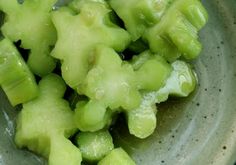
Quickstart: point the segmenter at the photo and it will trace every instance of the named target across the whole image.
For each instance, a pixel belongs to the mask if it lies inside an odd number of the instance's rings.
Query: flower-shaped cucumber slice
[[[64,8],[57,11],[53,13],[52,18],[54,24],[57,30],[58,36],[58,40],[54,49],[52,53],[53,57],[60,59],[62,63],[62,75],[67,84],[74,89],[79,87],[83,81],[86,76],[89,69],[94,62],[95,57],[92,51],[98,44],[103,44],[107,46],[112,48],[117,51],[123,51],[130,42],[130,35],[123,29],[114,24],[110,21],[109,16],[111,10],[105,1],[94,1],[90,0],[82,2],[77,0],[73,6],[78,10],[73,10],[69,8]]]
[[[189,59],[193,59],[197,57],[201,51],[202,47],[200,42],[198,40],[198,31],[206,24],[208,16],[206,11],[203,6],[199,0],[175,0],[163,16],[160,22],[156,24],[152,27],[147,30],[143,36],[143,39],[147,41],[151,50],[152,51],[158,53],[166,58],[167,60],[172,61],[176,60],[179,56],[183,55],[184,58]]]
[[[79,149],[70,142],[67,138],[74,134],[77,129],[76,128],[73,118],[74,113],[71,110],[67,101],[62,98],[64,94],[66,87],[64,81],[58,76],[54,74],[50,74],[42,79],[39,83],[40,92],[39,96],[35,99],[27,103],[23,104],[23,108],[18,117],[16,133],[15,137],[15,141],[18,147],[26,147],[31,150],[49,159],[49,164],[52,165],[77,165],[81,163],[82,159],[81,154]]]
[[[135,41],[142,36],[146,29],[151,26],[159,22],[162,16],[170,5],[173,0],[121,0],[110,0],[109,2],[111,6],[117,14],[123,21],[127,30],[131,35],[132,36],[132,40]]]
[[[142,100],[140,106],[137,108],[129,111],[125,111],[127,119],[129,131],[130,133],[139,138],[145,138],[151,135],[154,131],[156,127],[156,117],[157,109],[156,104],[166,101],[170,95],[180,97],[186,97],[195,89],[196,83],[196,76],[189,65],[187,63],[178,60],[171,64],[172,68],[172,72],[166,81],[164,86],[162,86],[159,90],[148,92],[142,92]],[[135,68],[140,67],[151,57],[147,53],[140,56],[133,61],[133,65]]]
[[[50,47],[54,45],[56,40],[56,32],[55,28],[52,23],[50,13],[54,4],[55,4],[57,0],[33,0],[35,1],[30,0],[26,0],[21,4],[16,0],[0,0],[0,8],[6,15],[5,21],[1,29],[4,36],[8,37],[10,40],[15,42],[21,40],[21,47],[26,49],[30,49],[30,53],[29,58],[27,62],[31,70],[36,74],[40,76],[43,76],[51,72],[55,67],[56,63],[54,59],[50,55],[49,57],[50,51]]]

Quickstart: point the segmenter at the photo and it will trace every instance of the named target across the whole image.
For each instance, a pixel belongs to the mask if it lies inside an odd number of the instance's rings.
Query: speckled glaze
[[[152,136],[144,140],[137,139],[129,135],[125,126],[120,125],[112,130],[117,145],[124,147],[139,165],[208,165],[212,164],[217,165],[233,165],[236,160],[236,0],[204,0],[203,2],[209,13],[209,21],[205,28],[200,32],[200,38],[203,45],[203,50],[199,58],[192,63],[199,77],[199,85],[195,92],[189,97],[185,99],[172,99],[165,103],[158,106],[159,111],[156,131]],[[16,114],[20,111],[12,108],[9,104],[4,94],[0,90],[0,165],[42,165],[46,162],[39,157],[27,151],[16,149],[13,140]]]

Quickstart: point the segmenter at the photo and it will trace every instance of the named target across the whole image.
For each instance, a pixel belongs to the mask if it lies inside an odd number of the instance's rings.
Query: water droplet
[[[57,10],[59,8],[57,6],[53,6],[52,9],[53,10]]]

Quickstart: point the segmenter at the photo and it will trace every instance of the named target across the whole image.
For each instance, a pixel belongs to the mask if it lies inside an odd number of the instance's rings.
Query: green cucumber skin
[[[125,26],[127,30],[131,35],[134,42],[141,38],[148,43],[150,50],[155,53],[158,53],[167,59],[168,61],[173,62],[182,55],[185,59],[193,59],[197,57],[201,51],[202,47],[198,39],[197,33],[206,23],[208,19],[208,15],[205,9],[199,0],[132,0],[128,1],[122,0],[109,0],[110,5],[117,14],[124,22]]]
[[[162,18],[159,23],[154,25],[154,26],[147,29],[142,37],[149,44],[150,50],[161,55],[171,62],[175,61],[178,58],[182,55],[186,59],[195,59],[201,53],[202,46],[198,39],[198,32],[206,23],[208,19],[208,15],[205,9],[199,0],[175,0],[169,8],[165,15],[164,14]]]
[[[9,39],[5,38],[0,43],[0,84],[7,96],[11,104],[14,106],[18,104],[24,103],[33,99],[38,96],[39,92],[38,86],[33,75],[26,64],[18,51],[11,41]]]

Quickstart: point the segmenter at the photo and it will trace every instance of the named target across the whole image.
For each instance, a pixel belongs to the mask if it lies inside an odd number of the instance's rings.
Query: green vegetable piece
[[[100,131],[96,132],[83,132],[79,133],[76,139],[77,144],[79,147],[81,151],[83,159],[90,162],[94,162],[98,161],[108,154],[114,147],[111,135],[110,134],[108,131]]]
[[[158,53],[165,57],[167,60],[172,61],[176,60],[179,56],[183,55],[183,57],[187,59],[191,59],[196,58],[199,54],[201,50],[201,45],[199,41],[198,42],[198,37],[197,32],[206,24],[208,15],[206,11],[199,0],[176,0],[166,12],[159,23],[148,29],[143,36],[143,37],[149,44],[151,51]]]
[[[135,108],[139,106],[141,97],[138,90],[135,75],[132,66],[126,63],[122,63],[122,61],[117,53],[113,49],[102,46],[98,46],[94,51],[95,56],[93,68],[89,71],[80,90],[91,99],[99,101],[103,103],[107,107],[114,109],[121,107],[128,110]]]
[[[26,49],[30,49],[31,51],[29,58],[27,62],[31,70],[36,74],[40,76],[43,76],[51,72],[55,67],[55,60],[49,56],[50,51],[50,47],[54,45],[56,40],[56,31],[51,21],[50,11],[51,11],[53,6],[57,0],[33,0],[35,1],[29,0],[24,0],[23,4],[19,4],[17,0],[0,0],[0,9],[6,14],[6,18],[5,22],[2,27],[2,31],[3,35],[7,37],[12,41],[16,41],[21,40],[21,47]]]
[[[152,134],[156,127],[156,103],[160,103],[167,100],[169,95],[180,97],[186,97],[195,89],[196,83],[196,77],[194,73],[188,64],[182,61],[177,61],[171,64],[173,69],[169,77],[166,81],[164,86],[157,91],[145,92],[142,93],[142,101],[139,107],[133,110],[125,112],[128,122],[129,132],[135,136],[142,139],[147,137]],[[143,63],[145,59],[148,60],[148,54],[143,54],[139,59],[135,59],[134,66],[139,66]]]
[[[131,35],[132,36],[132,40],[135,41],[142,36],[145,31],[148,27],[152,26],[158,22],[160,21],[161,17],[164,13],[170,4],[172,0],[128,0],[130,1],[124,0],[109,0],[110,4],[117,14],[124,22],[126,28]]]
[[[75,120],[79,129],[83,131],[97,131],[107,125],[107,120],[110,121],[111,114],[118,111],[116,110],[122,107],[126,113],[131,113],[129,121],[132,128],[136,129],[135,124],[141,120],[147,120],[147,126],[142,129],[139,134],[135,135],[143,138],[152,133],[156,125],[156,109],[152,107],[154,103],[144,110],[144,108],[140,107],[141,95],[139,90],[146,91],[146,92],[160,89],[165,83],[171,72],[171,66],[161,57],[153,54],[147,51],[137,56],[132,61],[132,65],[123,62],[117,54],[111,48],[107,48],[103,46],[98,46],[94,51],[95,56],[93,68],[88,73],[83,85],[80,87],[80,93],[83,93],[88,96],[91,100],[85,104],[80,104],[76,110],[76,115]],[[109,107],[112,111],[106,112]],[[137,113],[141,114],[135,116]],[[147,118],[148,114],[150,118]]]
[[[128,123],[129,133],[141,139],[143,139],[151,135],[154,131],[156,127],[156,115],[157,111],[155,103],[153,100],[152,95],[149,98],[149,95],[144,95],[140,107],[133,110],[126,112],[127,119]]]
[[[99,44],[103,44],[107,46],[112,48],[117,51],[123,51],[127,46],[130,42],[130,36],[127,32],[110,21],[109,16],[111,11],[106,2],[102,0],[97,1],[91,0],[74,1],[72,5],[76,10],[73,11],[68,8],[64,8],[52,14],[52,20],[56,27],[58,35],[58,40],[54,49],[52,53],[53,57],[60,59],[62,62],[62,75],[67,84],[74,89],[79,88],[81,84],[85,78],[89,69],[93,63],[95,58],[96,58],[92,51]],[[79,14],[75,14],[76,11]]]
[[[208,14],[206,10],[202,4],[201,1],[197,0],[179,0],[179,2],[176,2],[176,6],[185,16],[192,25],[198,30],[199,30],[204,27],[206,23],[208,18]]]
[[[144,63],[150,59],[154,57],[155,57],[154,54],[149,51],[145,51],[143,52],[138,55],[133,56],[130,62],[130,63],[134,69],[136,71],[141,68]]]
[[[40,47],[35,48],[37,47],[31,49],[31,52],[28,58],[27,63],[33,73],[41,77],[45,76],[50,73],[55,69],[56,65],[56,61],[53,57],[49,56],[49,55],[51,51],[49,47],[45,46],[38,46]]]
[[[56,136],[51,138],[51,146],[49,160],[49,165],[80,165],[82,160],[82,158],[80,150],[75,146],[71,143],[71,141],[63,137],[60,137]]]
[[[125,111],[127,118],[128,122],[129,132],[137,137],[141,138],[145,138],[152,134],[156,127],[156,116],[157,110],[155,104],[155,97],[146,94],[154,91],[158,91],[162,86],[164,86],[172,70],[171,66],[161,57],[155,54],[153,54],[149,51],[145,51],[139,55],[133,57],[131,63],[136,72],[137,82],[139,82],[139,88],[145,90],[142,90],[142,99],[141,103],[138,108],[136,108],[130,111]]]
[[[183,61],[178,60],[173,63],[172,64],[173,70],[169,78],[167,79],[166,84],[163,88],[162,88],[155,94],[156,96],[156,103],[158,103],[166,101],[169,95],[179,97],[186,97],[192,92],[193,92],[196,86],[197,82],[197,76],[195,73],[187,63]]]
[[[91,100],[87,102],[85,101],[81,101],[77,103],[77,108],[76,106],[74,120],[78,129],[82,131],[90,131],[92,132],[100,130],[106,126],[110,125],[110,124],[112,121],[112,114],[111,112],[105,105],[98,101]]]
[[[113,150],[107,155],[107,156],[100,161],[99,161],[98,165],[136,165],[136,164],[122,148],[117,148]]]
[[[67,138],[74,134],[76,130],[75,124],[73,120],[73,112],[70,108],[68,102],[62,98],[64,94],[66,88],[65,84],[62,79],[58,76],[54,74],[50,74],[45,77],[39,82],[40,94],[37,98],[25,104],[23,104],[23,108],[18,117],[15,141],[19,148],[26,147],[31,150],[49,159],[49,165],[76,165],[80,164],[82,160],[80,150],[70,142]]]
[[[37,84],[33,75],[30,71],[28,67],[25,63],[18,51],[15,47],[11,42],[11,41],[7,39],[3,39],[0,43],[0,84],[7,96],[11,104],[14,106],[21,103],[24,103],[38,96],[39,90]]]
[[[147,51],[143,53],[138,56],[145,56],[143,57],[137,57],[140,58],[144,58],[148,56],[149,57],[136,72],[136,81],[138,82],[138,86],[140,90],[141,89],[148,91],[155,91],[157,90],[164,85],[166,80],[169,76],[171,71],[171,67],[164,59],[159,56],[155,55],[153,55],[148,51]]]

